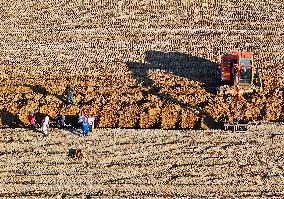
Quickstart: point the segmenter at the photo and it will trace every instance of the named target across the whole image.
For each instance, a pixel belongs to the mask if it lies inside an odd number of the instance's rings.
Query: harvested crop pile
[[[181,116],[181,128],[186,129],[190,129],[194,128],[195,125],[198,118],[196,116],[193,112],[192,110],[184,109],[182,109]]]
[[[113,105],[107,105],[104,107],[103,108],[101,112],[101,115],[99,123],[99,127],[117,127],[117,123],[119,118],[118,109],[117,105],[115,104],[111,104]]]
[[[278,120],[279,117],[280,119],[281,114],[283,114],[282,110],[283,104],[283,91],[278,90],[280,89],[276,89],[272,91],[273,95],[269,100],[268,100],[266,105],[267,107],[266,111],[265,120]]]
[[[53,0],[37,3],[30,1],[3,1],[0,10],[0,106],[2,126],[17,125],[27,125],[27,111],[33,111],[41,115],[47,114],[53,117],[59,112],[71,116],[81,114],[95,117],[100,127],[129,127],[152,128],[173,128],[178,126],[189,129],[198,118],[207,118],[207,123],[218,123],[226,120],[232,122],[236,114],[243,121],[260,120],[273,120],[280,121],[284,119],[283,106],[284,77],[283,54],[283,20],[284,10],[282,1],[251,0],[234,2],[230,0],[216,1],[181,0],[151,1],[146,0],[136,1],[64,1],[59,4]],[[216,95],[216,77],[221,55],[233,51],[253,51],[255,65],[262,69],[264,87],[263,91],[241,96],[238,111],[234,107],[234,98],[223,94]],[[66,106],[62,95],[68,83],[75,88],[75,104]],[[136,104],[139,111],[131,116],[131,110],[127,111],[129,104]],[[188,109],[193,111],[195,119],[186,117]],[[173,107],[181,107],[177,112]],[[166,109],[168,104],[174,105]]]
[[[140,127],[143,128],[152,128],[157,127],[157,123],[158,124],[160,119],[161,109],[158,107],[148,107],[150,108],[145,108],[142,112],[140,116]]]
[[[121,112],[121,113],[119,117],[119,125],[117,125],[121,128],[137,128],[137,126],[139,119],[139,110],[138,106],[134,105],[127,105],[129,106],[125,106]]]
[[[162,117],[161,128],[164,129],[173,129],[178,127],[179,117],[180,115],[181,107],[177,105],[173,105],[169,104],[171,105],[166,105],[162,110]]]

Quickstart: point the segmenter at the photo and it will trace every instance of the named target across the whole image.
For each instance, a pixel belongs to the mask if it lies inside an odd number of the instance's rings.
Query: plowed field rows
[[[215,76],[220,56],[224,53],[234,51],[251,51],[255,53],[255,64],[263,69],[264,92],[242,95],[240,105],[240,118],[246,121],[253,120],[284,120],[283,103],[283,84],[284,70],[283,63],[284,35],[283,31],[284,17],[283,1],[277,0],[243,0],[239,1],[229,0],[216,1],[210,0],[203,1],[195,0],[168,0],[162,1],[142,0],[98,1],[86,0],[78,2],[70,0],[60,1],[53,0],[41,1],[6,1],[1,1],[0,12],[0,114],[3,126],[26,124],[27,111],[34,111],[40,115],[47,114],[53,117],[58,111],[70,116],[82,113],[90,117],[96,117],[97,125],[101,127],[152,128],[191,128],[197,125],[200,118],[204,119],[203,128],[213,127],[223,120],[233,121],[234,98],[226,95],[216,95],[213,91],[216,85]],[[71,84],[76,90],[76,104],[68,107],[60,99],[66,84]],[[26,100],[24,106],[19,103]]]
[[[246,133],[233,133],[218,131],[209,131],[139,130],[98,129],[88,137],[78,136],[76,130],[65,131],[52,129],[49,136],[44,138],[37,132],[21,129],[0,129],[1,136],[0,141],[0,197],[12,197],[25,196],[29,198],[86,198],[115,196],[126,197],[158,197],[162,198],[183,197],[222,197],[229,198],[233,197],[240,198],[244,197],[263,198],[273,197],[278,198],[284,198],[283,170],[284,140],[284,128],[271,126],[266,129],[256,129]],[[83,159],[73,159],[67,155],[70,148],[81,148],[83,155]]]

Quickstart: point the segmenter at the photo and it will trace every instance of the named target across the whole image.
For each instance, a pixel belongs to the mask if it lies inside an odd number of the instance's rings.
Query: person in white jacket
[[[87,118],[87,119],[89,126],[90,133],[91,132],[93,132],[94,127],[94,123],[95,119],[96,118],[91,117]]]
[[[49,117],[47,115],[42,121],[41,125],[41,129],[44,135],[44,136],[48,136],[49,121]]]

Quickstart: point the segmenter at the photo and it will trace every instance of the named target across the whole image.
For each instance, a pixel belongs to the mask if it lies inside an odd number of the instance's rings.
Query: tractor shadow
[[[219,68],[219,64],[204,58],[183,53],[175,52],[171,52],[167,53],[158,51],[146,51],[145,54],[145,63],[137,62],[127,62],[128,69],[132,72],[133,75],[136,80],[137,84],[141,84],[143,86],[148,86],[152,87],[156,91],[160,89],[156,87],[155,88],[153,80],[149,78],[148,73],[151,70],[157,70],[165,72],[169,72],[179,77],[182,77],[199,82],[201,83],[203,88],[208,92],[215,94],[218,83],[217,76]],[[175,85],[178,87],[181,85]]]
[[[213,119],[208,115],[201,110],[206,106],[206,102],[203,102],[194,107],[187,104],[168,94],[162,94],[158,92],[163,88],[161,86],[156,86],[154,81],[149,76],[149,71],[159,71],[172,74],[176,76],[186,78],[200,83],[201,87],[207,92],[215,95],[217,92],[218,80],[219,64],[211,61],[205,58],[183,53],[175,52],[169,52],[167,53],[159,51],[146,51],[145,56],[144,63],[140,62],[127,62],[127,67],[131,72],[136,82],[137,86],[142,87],[148,87],[149,89],[145,91],[142,91],[143,99],[138,101],[138,105],[143,103],[147,101],[147,96],[150,94],[154,95],[158,97],[162,100],[177,104],[184,108],[189,109],[197,110],[200,114],[205,116],[209,120],[213,121]],[[178,88],[182,85],[176,84],[173,88]],[[215,124],[211,124],[213,128],[218,128]]]

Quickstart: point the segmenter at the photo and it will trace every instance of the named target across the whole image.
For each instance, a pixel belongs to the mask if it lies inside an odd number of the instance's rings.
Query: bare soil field
[[[81,137],[79,131],[51,129],[50,135],[44,139],[39,132],[26,129],[0,129],[0,197],[54,198],[127,197],[193,198],[220,197],[283,198],[283,127],[271,126],[251,128],[247,133],[232,133],[219,130],[202,131],[182,130],[164,130],[169,129],[215,128],[224,120],[232,122],[234,114],[234,100],[232,96],[216,94],[216,75],[221,54],[233,51],[250,51],[254,53],[255,64],[263,70],[264,91],[241,95],[239,107],[240,118],[244,121],[262,120],[267,121],[284,121],[284,105],[283,101],[284,81],[283,51],[284,47],[284,8],[282,0],[163,0],[159,1],[149,0],[81,0],[41,0],[33,1],[1,0],[0,7],[0,127],[17,126],[27,126],[27,112],[34,111],[39,122],[45,114],[54,117],[59,111],[71,120],[78,114],[96,118],[97,129],[88,137]],[[62,99],[62,94],[68,83],[75,88],[75,104],[67,106]],[[76,159],[67,155],[73,149],[81,149],[84,157]],[[139,130],[118,128],[125,128],[143,128]],[[162,130],[148,128],[162,128]]]
[[[206,131],[178,130],[160,130],[146,129],[140,130],[128,129],[97,129],[88,137],[78,136],[79,130],[65,130],[51,129],[49,137],[44,137],[38,132],[25,129],[0,129],[0,198],[7,198],[23,197],[30,198],[82,198],[133,197],[142,198],[146,197],[155,198],[206,198],[210,197],[223,198],[266,198],[270,197],[277,198],[284,198],[283,170],[284,158],[284,126],[267,126],[257,129],[252,129],[245,133],[234,133],[217,130]],[[68,156],[70,149],[82,149],[83,158],[78,159]]]
[[[101,127],[148,128],[193,128],[201,117],[204,121],[203,127],[213,127],[223,120],[232,121],[234,113],[234,101],[231,96],[214,94],[216,68],[218,68],[220,56],[224,53],[234,51],[250,51],[255,53],[255,64],[263,69],[264,91],[243,95],[240,104],[240,118],[245,121],[257,120],[282,121],[284,117],[283,104],[283,61],[284,37],[283,28],[284,20],[283,16],[284,12],[283,2],[279,0],[248,0],[244,1],[226,0],[219,1],[177,0],[154,1],[150,0],[118,1],[102,1],[84,0],[79,2],[70,0],[60,1],[53,0],[39,1],[8,1],[1,1],[0,13],[0,114],[3,126],[14,125],[19,126],[27,124],[26,114],[31,110],[41,115],[47,114],[53,117],[58,112],[71,116],[81,113],[91,117],[96,117],[97,125]],[[76,90],[76,104],[66,107],[61,96],[67,84],[71,84]]]

